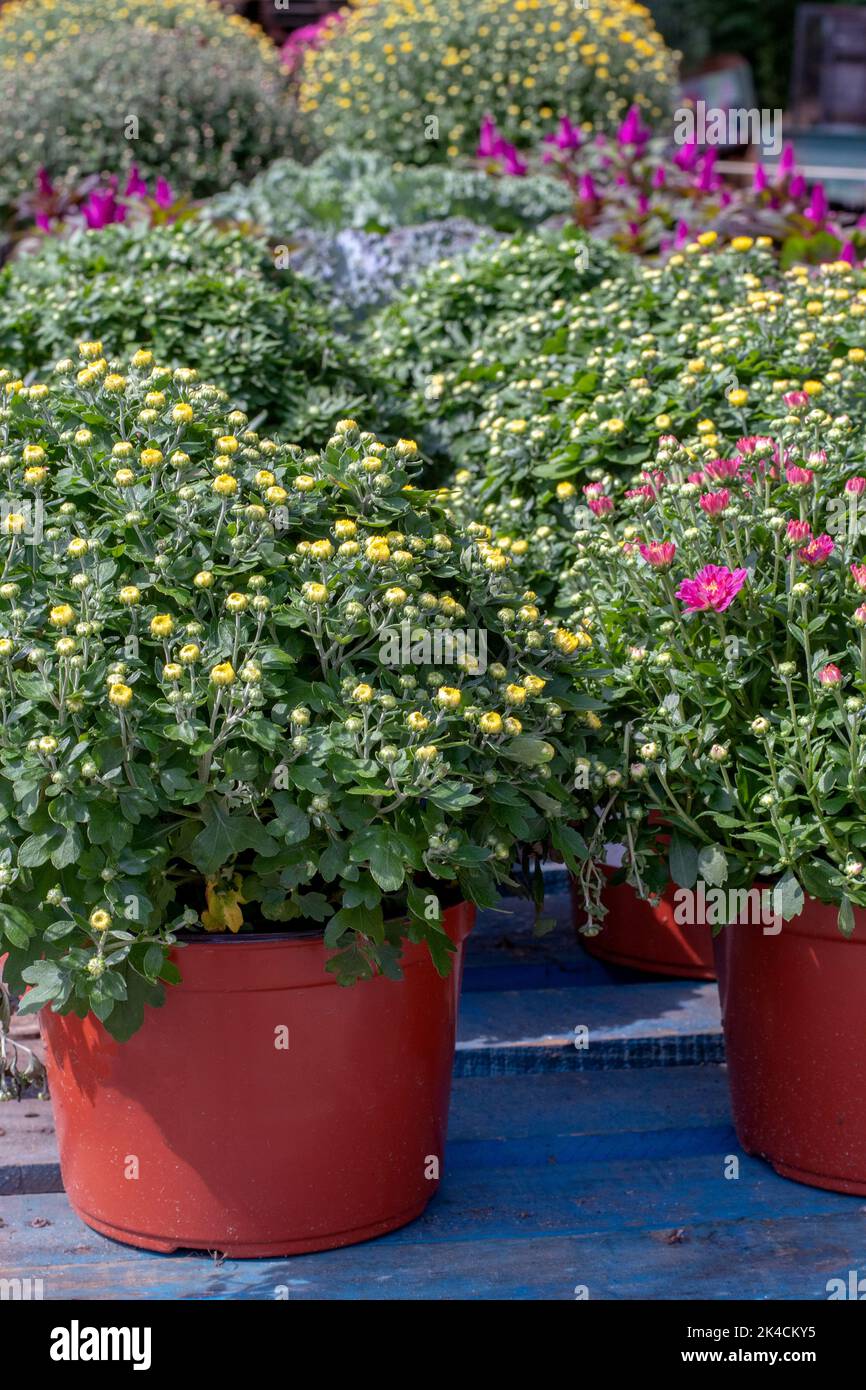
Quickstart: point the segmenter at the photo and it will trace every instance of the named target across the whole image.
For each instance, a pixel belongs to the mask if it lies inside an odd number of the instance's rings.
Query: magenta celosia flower
[[[785,471],[786,480],[792,487],[805,487],[811,485],[814,479],[814,475],[812,471],[795,465],[789,465]]]
[[[704,493],[699,500],[699,506],[709,515],[719,515],[726,511],[730,503],[730,493],[728,489],[722,489],[716,492]]]
[[[796,201],[803,197],[807,190],[806,180],[803,174],[797,173],[791,180],[789,188],[789,193],[792,199]]]
[[[811,540],[797,552],[799,560],[812,567],[819,567],[825,563],[835,548],[835,544],[832,538],[825,532]]]
[[[147,197],[148,191],[146,181],[140,177],[137,165],[133,164],[130,168],[128,177],[124,192],[124,197]]]
[[[579,199],[583,201],[592,202],[597,200],[597,192],[591,174],[587,173],[582,175],[579,181],[578,194]]]
[[[100,229],[112,224],[124,222],[126,217],[126,207],[117,201],[116,192],[116,181],[112,180],[108,188],[102,189],[94,189],[87,200],[80,208],[89,229]]]
[[[582,137],[579,127],[574,125],[567,116],[562,116],[556,131],[545,136],[543,143],[550,144],[563,151],[575,150],[581,147]],[[544,160],[549,160],[553,155],[546,155]]]
[[[174,200],[174,194],[170,184],[164,178],[159,177],[156,182],[154,198],[158,206],[164,209],[170,207]]]
[[[639,544],[638,549],[643,559],[654,568],[661,570],[669,569],[675,557],[677,548],[674,542],[651,542],[647,544]]]
[[[41,165],[37,171],[37,190],[39,195],[43,197],[54,197],[55,190],[46,168]]]
[[[866,590],[866,565],[854,563],[850,567],[850,571],[858,588],[862,590]]]
[[[768,181],[766,171],[759,162],[755,167],[753,175],[752,186],[754,192],[762,192],[766,190]]]
[[[489,115],[485,115],[482,121],[480,130],[479,141],[476,151],[477,158],[492,158],[497,156],[502,137],[500,135],[494,119]]]
[[[635,146],[640,148],[647,142],[651,135],[651,130],[643,125],[638,106],[633,104],[619,128],[617,134],[618,143],[622,146]]]
[[[717,458],[704,465],[704,470],[709,477],[716,479],[733,478],[738,475],[741,465],[741,460],[736,458],[730,459]]]
[[[699,171],[694,181],[694,185],[697,190],[703,192],[714,192],[721,186],[721,179],[715,170],[715,163],[718,156],[717,150],[713,148],[706,151],[702,157]]]
[[[852,266],[856,264],[857,258],[856,251],[853,243],[849,240],[844,243],[839,253],[838,260],[846,262]]]
[[[692,578],[682,581],[675,595],[684,602],[686,614],[708,610],[721,613],[728,608],[745,583],[748,573],[746,569],[731,570],[723,566],[707,565]]]
[[[842,673],[839,667],[832,663],[828,663],[820,670],[818,679],[823,686],[830,687],[838,686],[842,681]]]
[[[793,145],[787,144],[783,148],[778,167],[779,175],[787,176],[793,173],[795,168],[795,153]]]
[[[813,187],[809,204],[805,210],[804,215],[814,223],[823,224],[827,216],[828,210],[828,204],[824,188],[820,182]]]
[[[860,476],[855,476],[850,478],[846,481],[845,488],[846,492],[852,493],[857,495],[862,494],[866,486],[866,477]]]
[[[687,172],[694,168],[700,155],[700,148],[696,140],[692,140],[683,144],[673,156],[673,162],[680,169]]]
[[[588,502],[589,509],[597,516],[602,516],[612,513],[614,509],[614,503],[612,498],[605,496],[591,498]]]
[[[654,190],[659,190],[665,187],[666,183],[666,172],[664,166],[661,165],[657,167],[652,176],[651,185]]]
[[[789,540],[798,544],[810,539],[812,535],[811,526],[808,521],[792,519],[788,521],[786,534]]]

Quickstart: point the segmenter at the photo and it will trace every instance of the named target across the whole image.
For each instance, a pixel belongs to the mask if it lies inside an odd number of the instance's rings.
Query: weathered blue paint
[[[573,1299],[575,1286],[586,1285],[591,1298],[826,1298],[826,1280],[866,1266],[866,1229],[860,1200],[788,1183],[759,1161],[740,1156],[740,1178],[725,1178],[725,1159],[738,1153],[727,1118],[724,1078],[719,1068],[617,1073],[457,1082],[446,1180],[422,1219],[386,1238],[342,1250],[286,1260],[216,1262],[207,1256],[156,1256],[115,1245],[84,1228],[59,1195],[7,1198],[0,1205],[4,1221],[2,1271],[5,1276],[43,1277],[46,1298],[274,1299],[287,1289],[289,1299]]]

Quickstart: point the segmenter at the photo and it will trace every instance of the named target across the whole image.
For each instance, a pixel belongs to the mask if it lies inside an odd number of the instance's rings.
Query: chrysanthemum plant
[[[697,459],[671,436],[661,439],[656,460],[637,483],[589,515],[563,597],[575,612],[595,612],[599,645],[610,661],[616,732],[592,774],[612,773],[613,788],[596,833],[608,837],[617,817],[628,845],[624,872],[642,893],[657,892],[671,879],[683,888],[772,885],[774,913],[785,920],[801,911],[805,894],[838,905],[840,929],[853,931],[853,908],[866,906],[866,526],[866,471],[861,440],[848,415],[825,412],[805,391],[789,391],[769,435],[740,438],[731,457]],[[588,863],[580,874],[586,885],[596,872]],[[658,860],[659,836],[668,854]]]
[[[47,384],[25,385],[4,372],[0,659],[4,668],[0,746],[0,951],[7,950],[6,981],[28,990],[21,1007],[94,1013],[116,1037],[127,1037],[184,971],[167,957],[179,934],[323,928],[331,968],[344,983],[379,972],[398,977],[401,940],[426,941],[438,970],[447,971],[451,945],[443,926],[444,907],[460,898],[490,905],[518,862],[540,896],[538,860],[550,843],[576,868],[585,846],[574,828],[573,762],[597,720],[589,687],[592,638],[542,615],[532,595],[514,588],[510,561],[481,527],[456,528],[445,495],[416,488],[417,449],[408,439],[388,449],[350,420],[341,421],[321,454],[262,437],[191,369],[163,369],[143,350],[126,365],[106,361],[101,343],[84,343]]]

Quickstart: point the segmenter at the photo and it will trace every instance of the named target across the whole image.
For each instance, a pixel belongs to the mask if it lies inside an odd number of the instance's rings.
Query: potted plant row
[[[494,905],[500,885],[540,885],[538,862],[551,847],[576,870],[583,852],[572,763],[592,739],[591,636],[544,615],[484,526],[457,527],[446,494],[417,487],[418,451],[411,439],[387,447],[345,419],[318,453],[262,436],[192,369],[167,370],[141,349],[126,364],[107,360],[101,342],[85,343],[44,383],[28,385],[3,371],[0,653],[3,669],[0,750],[0,937],[7,987],[22,995],[21,1012],[41,1014],[65,1187],[74,1208],[95,1230],[148,1249],[211,1248],[242,1256],[287,1254],[356,1242],[413,1219],[437,1189],[443,1161],[461,955],[476,905]]]

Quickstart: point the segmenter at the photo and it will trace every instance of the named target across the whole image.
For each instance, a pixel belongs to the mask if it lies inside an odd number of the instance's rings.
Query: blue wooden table
[[[442,1188],[421,1220],[384,1238],[336,1251],[281,1260],[226,1261],[198,1255],[158,1256],[123,1247],[93,1233],[71,1214],[59,1186],[49,1133],[31,1141],[30,1161],[18,1162],[0,1146],[0,1190],[15,1192],[0,1199],[0,1275],[43,1278],[45,1299],[553,1299],[827,1299],[827,1280],[866,1270],[866,1202],[790,1183],[739,1150],[730,1120],[715,988],[691,982],[654,981],[592,962],[574,943],[561,881],[552,876],[550,901],[558,927],[542,941],[533,941],[525,911],[486,915],[475,934],[467,963],[446,1169]],[[589,1047],[575,1048],[575,1026],[589,1028]],[[43,1111],[25,1103],[35,1129]],[[2,1128],[11,1106],[0,1108]]]

